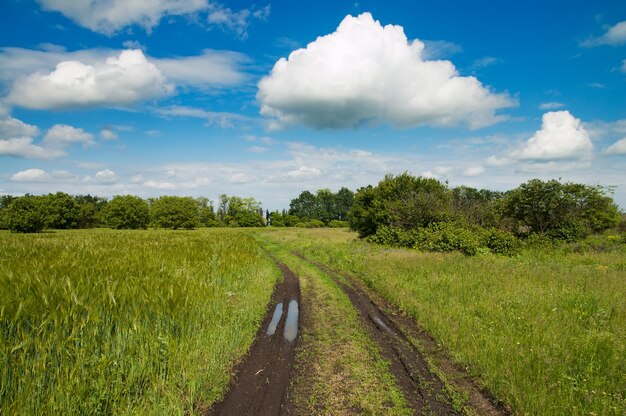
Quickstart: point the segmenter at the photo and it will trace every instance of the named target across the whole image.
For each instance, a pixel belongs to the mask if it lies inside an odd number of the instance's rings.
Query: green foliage
[[[354,193],[343,186],[336,194],[328,189],[321,189],[317,191],[315,195],[308,191],[304,191],[296,198],[291,201],[289,213],[303,219],[309,220],[313,219],[322,221],[326,224],[333,220],[345,220],[353,203]]]
[[[166,196],[162,196],[153,202],[150,208],[151,225],[162,228],[180,229],[192,229],[198,226],[199,219],[198,210],[198,205],[197,201],[190,197]]]
[[[27,195],[12,200],[4,211],[3,217],[7,228],[12,231],[22,233],[33,233],[40,232],[45,228],[46,222],[46,209],[44,197]]]
[[[60,192],[43,196],[46,209],[46,228],[57,229],[70,229],[77,228],[78,222],[79,208],[74,199],[68,194]]]
[[[103,222],[111,228],[118,229],[143,229],[147,228],[149,221],[149,206],[146,201],[138,197],[129,195],[123,196],[115,196],[106,206],[103,210]]]
[[[599,232],[616,226],[620,219],[620,214],[613,200],[607,194],[607,190],[599,186],[591,186],[567,182],[563,183],[556,180],[544,181],[537,179],[533,179],[521,185],[507,194],[505,206],[506,213],[516,221],[516,227],[517,231],[524,234],[537,233],[545,233],[556,239],[570,241],[578,239],[592,232]]]
[[[375,233],[379,226],[384,225],[407,229],[427,226],[432,223],[446,221],[452,217],[451,204],[453,195],[446,185],[433,178],[414,177],[406,173],[396,176],[388,175],[375,187],[369,186],[358,190],[355,196],[353,206],[348,216],[351,228],[359,233],[362,238]]]
[[[521,248],[521,242],[514,235],[508,232],[502,231],[493,228],[488,230],[487,230],[483,237],[484,244],[492,253],[510,256],[517,254]]]
[[[260,227],[265,225],[261,203],[252,198],[243,198],[235,196],[228,197],[224,194],[220,196],[220,201],[218,209],[218,217],[223,225],[233,227]]]
[[[331,220],[328,224],[329,227],[332,228],[345,228],[349,227],[349,223],[347,221],[335,220]]]
[[[478,254],[482,246],[481,231],[480,229],[471,230],[456,223],[448,222],[440,222],[438,223],[431,223],[428,227],[419,229],[417,235],[417,239],[415,247],[421,250],[437,252],[446,252],[457,251],[470,256]]]

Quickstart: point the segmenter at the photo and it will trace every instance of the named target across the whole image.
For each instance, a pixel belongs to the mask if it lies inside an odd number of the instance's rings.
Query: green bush
[[[103,216],[105,224],[110,227],[116,229],[146,229],[149,222],[149,207],[147,202],[138,197],[130,195],[124,196],[116,196],[107,204],[103,210]]]
[[[464,254],[472,256],[479,253],[481,246],[481,236],[478,228],[473,231],[456,223],[448,222],[431,223],[428,227],[420,229],[415,247],[421,250],[439,252],[459,251]]]
[[[5,224],[9,230],[22,233],[30,233],[39,232],[43,230],[46,224],[46,211],[44,202],[42,197],[27,195],[13,200],[6,209],[4,213],[4,218]]]
[[[337,220],[331,220],[328,225],[331,228],[345,228],[349,227],[349,223],[347,221]]]
[[[509,256],[516,254],[520,248],[520,242],[515,236],[510,233],[493,229],[492,229],[487,231],[484,242],[486,247],[493,253]]]
[[[308,227],[311,228],[320,228],[325,226],[324,222],[320,220],[314,219],[313,219],[308,222]]]

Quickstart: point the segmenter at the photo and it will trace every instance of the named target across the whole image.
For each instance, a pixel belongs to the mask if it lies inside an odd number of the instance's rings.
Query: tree
[[[451,208],[452,194],[446,185],[433,178],[414,177],[406,173],[396,176],[388,175],[375,187],[368,186],[357,191],[352,208],[348,216],[348,220],[352,229],[358,232],[361,238],[375,233],[378,227],[383,225],[406,229],[426,227],[432,223],[451,220]]]
[[[79,209],[74,199],[68,194],[62,192],[58,192],[54,194],[49,194],[44,197],[43,196],[46,209],[46,228],[57,229],[70,229],[77,228],[78,224]]]
[[[620,219],[619,211],[612,198],[607,195],[607,190],[599,186],[591,186],[573,183],[562,183],[556,180],[544,181],[537,179],[533,179],[521,185],[506,195],[504,207],[507,214],[516,222],[515,227],[518,233],[535,233],[548,234],[555,238],[569,240],[580,238],[590,232],[598,232],[616,226]]]
[[[104,223],[110,227],[116,229],[146,229],[149,222],[149,206],[147,202],[138,197],[129,195],[123,196],[115,196],[106,206],[103,210],[103,215]]]
[[[227,195],[220,195],[220,205],[218,211],[218,216],[224,225],[234,227],[257,227],[265,225],[262,207],[260,203],[253,198],[243,198],[235,196],[228,197]]]
[[[44,197],[27,195],[12,200],[6,209],[4,215],[7,228],[15,232],[28,233],[40,232],[45,228],[46,222],[46,217]]]
[[[315,195],[308,191],[303,191],[297,198],[292,200],[290,204],[289,214],[295,215],[301,218],[309,219],[314,218],[316,211],[316,204],[317,204]]]
[[[344,187],[342,187],[335,195],[335,205],[336,207],[335,218],[332,219],[343,221],[346,220],[349,212],[352,206],[354,199],[354,192]]]
[[[151,223],[157,227],[177,229],[181,228],[188,229],[194,229],[198,224],[198,206],[197,201],[190,197],[166,196],[162,196],[152,203],[150,211]]]
[[[86,194],[88,195],[77,195],[73,197],[78,208],[77,221],[77,227],[83,229],[97,227],[101,221],[100,217],[103,209],[107,203],[107,199],[103,197],[94,196]]]
[[[199,197],[194,201],[196,201],[198,214],[198,221],[200,225],[208,227],[216,227],[219,223],[218,219],[214,211],[213,204],[211,200],[205,197]]]
[[[466,219],[469,223],[484,226],[495,226],[499,221],[497,210],[495,203],[502,198],[503,193],[484,189],[479,190],[475,188],[464,186],[459,186],[452,189],[452,209],[456,217]]]

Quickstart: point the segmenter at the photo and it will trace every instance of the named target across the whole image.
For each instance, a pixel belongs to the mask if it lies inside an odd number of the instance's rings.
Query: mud
[[[237,367],[228,392],[223,400],[209,409],[207,415],[240,416],[250,415],[271,416],[284,414],[283,408],[286,404],[286,391],[290,381],[298,339],[296,336],[298,331],[297,305],[300,301],[300,290],[297,277],[283,263],[277,262],[284,279],[276,285],[269,308],[255,340],[248,354]],[[286,323],[288,314],[283,313],[283,305],[288,305],[292,316],[288,325]],[[292,300],[295,304],[295,320],[292,310]]]
[[[370,296],[364,288],[352,276],[335,271],[326,265],[307,258],[296,252],[292,253],[313,265],[331,277],[349,298],[359,313],[370,336],[378,345],[384,358],[390,362],[390,369],[409,404],[417,415],[427,414],[442,415],[462,414],[453,408],[449,393],[441,379],[431,371],[423,353],[410,342],[406,335],[416,338],[424,345],[428,354],[438,353],[437,362],[440,371],[445,371],[451,380],[468,395],[468,406],[478,415],[505,415],[509,413],[504,407],[494,404],[490,396],[479,388],[443,355],[440,348],[436,351],[436,343],[422,331],[412,319],[401,315],[398,310],[381,298]]]

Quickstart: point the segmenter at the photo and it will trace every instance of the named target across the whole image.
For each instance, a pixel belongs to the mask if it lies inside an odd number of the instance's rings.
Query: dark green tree
[[[5,221],[8,229],[15,232],[28,233],[40,232],[45,228],[46,222],[46,218],[45,197],[26,195],[12,200],[4,212]]]
[[[150,210],[151,224],[157,227],[176,229],[182,228],[185,229],[192,229],[198,226],[198,206],[197,201],[190,197],[167,196],[163,196],[156,199],[151,205]]]
[[[149,221],[149,206],[146,201],[138,197],[129,195],[123,196],[116,196],[107,204],[102,213],[103,221],[107,226],[116,229],[143,229],[147,228]]]
[[[353,205],[348,217],[351,228],[359,233],[362,238],[375,233],[378,227],[383,225],[406,229],[412,229],[426,227],[432,223],[447,221],[452,218],[451,204],[453,195],[444,183],[432,178],[414,177],[406,173],[396,176],[388,175],[375,187],[369,186],[358,190],[355,196]]]
[[[58,192],[54,194],[49,194],[43,197],[46,208],[46,228],[57,229],[73,229],[78,227],[79,208],[76,203],[73,197],[63,192]]]
[[[570,240],[575,240],[591,232],[598,232],[616,226],[620,217],[619,210],[605,188],[598,186],[591,186],[573,183],[562,183],[556,180],[543,181],[538,179],[533,179],[521,185],[506,195],[504,207],[507,213],[515,222],[515,227],[518,233],[528,234],[533,233],[547,234],[557,239]]]
[[[316,211],[316,206],[317,204],[315,195],[308,191],[303,191],[299,196],[291,201],[290,205],[289,214],[297,216],[301,218],[308,219],[314,218]]]

